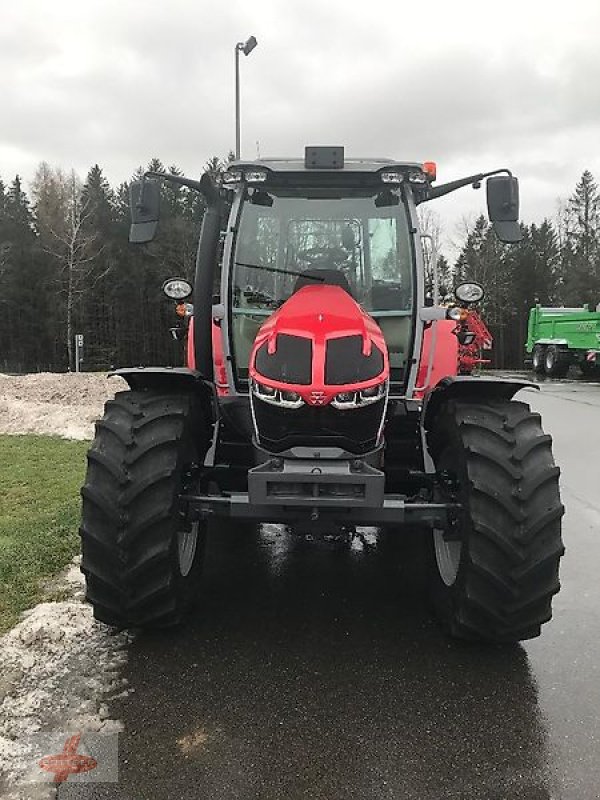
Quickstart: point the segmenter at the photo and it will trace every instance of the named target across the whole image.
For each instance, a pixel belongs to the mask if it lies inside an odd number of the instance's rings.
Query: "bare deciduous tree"
[[[104,244],[98,241],[98,234],[85,226],[92,213],[88,203],[82,199],[82,184],[74,170],[67,175],[59,169],[53,169],[43,162],[38,169],[32,187],[35,204],[36,221],[44,250],[52,256],[57,268],[56,280],[60,287],[60,294],[63,299],[66,340],[69,368],[74,367],[74,320],[77,300],[94,286],[108,271],[108,267],[97,275],[95,268],[97,260],[104,248]]]

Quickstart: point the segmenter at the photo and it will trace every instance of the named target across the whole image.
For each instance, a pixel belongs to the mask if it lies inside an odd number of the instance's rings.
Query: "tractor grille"
[[[321,407],[305,405],[298,409],[286,409],[264,402],[254,396],[252,399],[257,433],[260,445],[270,452],[280,452],[293,446],[338,447],[354,453],[361,454],[373,449],[377,446],[379,432],[385,407],[384,399],[364,407],[341,411],[329,405]]]
[[[384,358],[382,353],[373,343],[369,357],[363,354],[363,340],[361,336],[354,335],[329,340],[327,344],[325,371],[325,384],[331,385],[354,384],[377,377],[382,371],[384,367]]]
[[[257,372],[264,377],[291,384],[310,385],[312,377],[312,342],[309,338],[280,334],[277,337],[276,351],[272,354],[268,354],[268,343],[263,344],[256,353],[255,364]]]

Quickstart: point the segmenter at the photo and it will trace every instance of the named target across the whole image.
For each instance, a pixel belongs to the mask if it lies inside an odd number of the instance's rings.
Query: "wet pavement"
[[[167,634],[139,636],[131,648],[127,674],[133,692],[110,709],[126,726],[120,737],[120,777],[118,785],[61,786],[58,798],[206,798],[210,800],[308,798],[335,800],[548,798],[591,800],[600,794],[600,385],[564,382],[543,383],[541,392],[527,391],[519,396],[542,413],[546,430],[554,435],[556,461],[561,465],[567,553],[562,565],[562,590],[555,600],[555,617],[537,640],[511,647],[481,647],[450,641],[441,633],[427,607],[414,533],[396,547],[378,548],[374,534],[350,548],[302,542],[274,525],[254,533],[242,530],[211,539],[199,616],[184,629]]]

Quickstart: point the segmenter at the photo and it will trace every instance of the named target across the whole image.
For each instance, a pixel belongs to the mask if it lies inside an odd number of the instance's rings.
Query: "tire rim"
[[[549,372],[553,370],[554,366],[554,355],[552,351],[548,351],[546,354],[545,363],[546,370]]]
[[[182,576],[186,577],[191,571],[194,561],[197,548],[199,528],[199,521],[194,521],[189,530],[178,531],[178,551],[179,569]]]
[[[436,560],[440,577],[446,586],[451,586],[455,583],[459,569],[462,550],[462,542],[458,540],[451,540],[449,541],[444,538],[444,531],[440,529],[434,529],[433,534]]]

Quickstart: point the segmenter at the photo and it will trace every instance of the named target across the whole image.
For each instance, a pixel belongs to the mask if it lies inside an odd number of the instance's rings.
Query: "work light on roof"
[[[227,170],[223,175],[223,183],[227,184],[240,183],[243,179],[243,174],[242,170]]]
[[[249,170],[245,171],[244,175],[246,182],[251,183],[258,183],[266,181],[267,177],[267,172],[264,170]]]
[[[236,170],[229,170],[223,174],[223,183],[228,184],[240,183],[244,180],[248,183],[252,184],[265,182],[267,178],[267,171],[265,170],[252,169],[242,170],[234,169]]]
[[[386,183],[399,184],[403,182],[404,178],[403,174],[398,171],[385,171],[380,173],[382,183]]]

